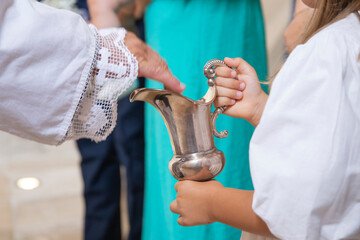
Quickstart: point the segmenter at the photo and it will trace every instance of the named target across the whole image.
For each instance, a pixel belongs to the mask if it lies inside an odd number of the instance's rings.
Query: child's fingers
[[[241,80],[241,81],[231,78],[217,77],[215,80],[216,86],[220,86],[222,87],[229,88],[242,91],[245,90],[246,85],[245,82],[246,81]]]
[[[254,72],[255,71],[253,67],[246,62],[246,61],[241,58],[227,58],[227,56],[224,60],[226,64],[230,67],[234,67],[235,68],[242,74],[250,74]]]
[[[190,226],[187,222],[185,218],[180,215],[177,221],[179,225],[184,226]]]
[[[179,187],[182,183],[179,181],[177,182],[176,182],[174,187],[176,192],[178,192],[179,188]]]
[[[228,106],[234,105],[236,101],[233,99],[226,97],[217,97],[214,102],[214,105],[215,107]]]
[[[233,69],[226,67],[224,67],[220,66],[222,67],[217,67],[215,68],[215,72],[217,77],[222,77],[235,78],[237,74],[237,72]]]
[[[177,200],[174,200],[170,205],[170,209],[173,213],[178,214],[180,214],[179,208],[178,207]]]
[[[217,86],[216,89],[216,95],[219,97],[227,97],[232,99],[236,99],[238,100],[242,98],[243,96],[243,92],[241,91],[236,90],[219,86]]]

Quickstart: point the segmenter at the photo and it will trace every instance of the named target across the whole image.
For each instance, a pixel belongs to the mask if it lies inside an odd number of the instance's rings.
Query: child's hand
[[[216,206],[212,206],[212,202],[213,196],[217,193],[218,189],[224,188],[220,182],[213,180],[206,182],[199,182],[187,180],[183,181],[180,181],[175,184],[175,189],[178,193],[175,200],[170,204],[170,208],[172,212],[180,215],[178,219],[179,225],[185,226],[189,226],[209,224],[215,222],[215,218],[213,215],[213,208]]]
[[[216,83],[217,97],[214,102],[215,107],[218,107],[226,105],[228,106],[224,114],[234,117],[243,118],[250,122],[252,125],[257,126],[260,120],[267,98],[267,94],[262,90],[255,70],[241,58],[225,58],[225,63],[230,67],[236,68],[236,70],[223,67],[218,67],[215,69],[217,78],[215,80]]]

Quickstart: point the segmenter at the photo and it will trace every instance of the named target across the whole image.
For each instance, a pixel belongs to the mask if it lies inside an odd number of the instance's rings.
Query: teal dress
[[[261,80],[265,80],[267,72],[264,28],[260,0],[155,0],[148,7],[145,18],[146,42],[166,60],[174,75],[186,84],[187,88],[183,94],[192,99],[197,100],[204,96],[208,88],[207,80],[203,74],[203,66],[207,61],[215,58],[222,59],[226,57],[242,57],[255,68]],[[144,217],[142,239],[147,240],[223,240],[239,239],[242,231],[220,223],[215,223],[210,225],[190,227],[182,227],[177,224],[178,215],[172,213],[169,208],[170,203],[175,199],[176,194],[174,187],[176,180],[169,171],[168,164],[173,155],[169,136],[164,122],[161,116],[153,106],[146,104],[145,117],[145,138],[146,144]],[[225,168],[216,179],[227,187],[249,190],[253,189],[249,168],[248,154],[249,144],[254,128],[244,120],[221,115],[216,122],[218,130],[229,129],[229,136],[224,139],[215,139],[215,144],[218,149],[224,152],[226,159]],[[162,85],[152,81],[147,81],[147,88],[162,88]]]

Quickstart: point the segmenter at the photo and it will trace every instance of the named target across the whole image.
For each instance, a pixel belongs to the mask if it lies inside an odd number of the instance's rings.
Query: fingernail
[[[231,77],[234,77],[232,78],[236,77],[236,72],[235,71],[231,71]]]
[[[240,86],[240,90],[243,90],[245,87],[245,83],[241,83]]]
[[[231,104],[235,104],[235,100],[232,99],[231,102]]]
[[[237,97],[241,97],[242,93],[241,91],[237,91],[236,95]]]
[[[182,90],[185,90],[186,86],[184,83],[180,83],[180,86]]]

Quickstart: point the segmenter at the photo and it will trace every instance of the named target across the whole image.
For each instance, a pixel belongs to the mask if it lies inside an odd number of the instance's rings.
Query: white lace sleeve
[[[137,77],[138,69],[138,64],[136,59],[124,44],[124,38],[126,34],[126,30],[122,28],[103,29],[99,31],[94,27],[89,25],[96,37],[97,47],[94,58],[91,71],[87,80],[85,88],[82,94],[70,126],[64,140],[84,138],[89,138],[97,142],[105,139],[112,131],[116,123],[117,115],[117,99],[127,88],[131,86]]]

